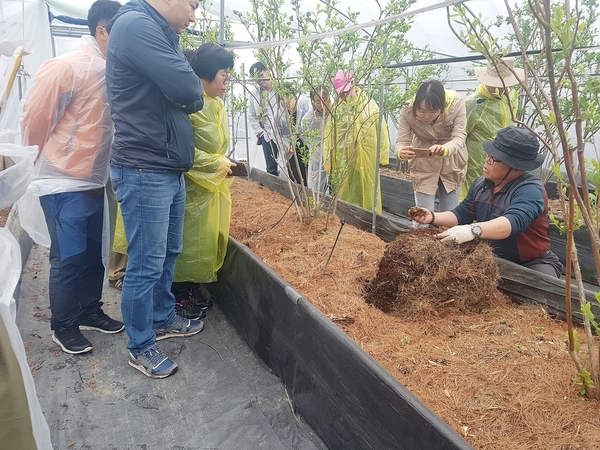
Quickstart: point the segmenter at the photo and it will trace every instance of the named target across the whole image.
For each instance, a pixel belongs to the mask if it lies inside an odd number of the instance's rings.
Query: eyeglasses
[[[486,155],[486,157],[485,162],[489,164],[489,165],[493,165],[496,163],[502,162],[501,160],[490,156],[491,155]]]
[[[422,110],[420,109],[416,111],[416,115],[419,116],[436,116],[440,114],[441,112],[441,110],[440,109],[436,110]]]

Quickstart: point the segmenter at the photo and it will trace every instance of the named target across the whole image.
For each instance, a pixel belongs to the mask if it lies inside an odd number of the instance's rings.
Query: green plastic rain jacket
[[[211,97],[205,94],[203,109],[190,116],[194,133],[195,156],[192,168],[185,174],[186,194],[183,240],[183,249],[176,262],[173,282],[183,282],[206,283],[216,281],[217,272],[222,265],[225,257],[228,240],[232,204],[230,192],[232,178],[226,178],[231,164],[225,154],[228,147],[229,137],[227,119],[224,104],[220,98]],[[113,250],[120,253],[126,253],[127,246],[120,209],[117,216]]]
[[[484,85],[480,84],[474,93],[467,97],[465,104],[467,116],[467,135],[466,144],[468,152],[468,165],[465,183],[463,185],[463,191],[465,195],[471,185],[482,173],[486,155],[482,145],[483,141],[493,141],[498,131],[512,124],[511,106],[516,113],[517,101],[517,91],[507,91],[510,98],[504,95],[491,94]]]
[[[369,100],[366,94],[359,88],[355,86],[356,97],[347,98],[346,101],[340,101],[332,108],[334,116],[327,119],[323,149],[324,165],[333,189],[338,189],[338,198],[347,202],[355,204],[372,211],[374,202],[376,161],[377,153],[377,139],[379,120],[379,108],[373,100]],[[390,145],[386,121],[382,119],[380,157],[380,165],[387,165],[389,161],[389,151]],[[382,211],[380,184],[378,182],[377,213]]]

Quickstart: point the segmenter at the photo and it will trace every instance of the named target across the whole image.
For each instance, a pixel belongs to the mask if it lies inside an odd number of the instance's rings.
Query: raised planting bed
[[[462,296],[453,298],[440,292],[444,300],[441,304],[434,298],[418,303],[427,289],[420,279],[414,279],[414,287],[404,286],[405,298],[395,298],[399,305],[413,304],[414,309],[386,313],[370,304],[365,295],[375,278],[387,273],[382,264],[390,247],[375,234],[360,230],[335,216],[320,216],[310,222],[300,221],[291,200],[258,183],[237,179],[232,186],[233,210],[230,235],[246,247],[289,285],[285,298],[295,299],[299,293],[302,297],[296,307],[307,300],[400,383],[473,447],[488,450],[546,450],[550,448],[597,448],[600,424],[592,420],[598,405],[593,401],[583,401],[578,394],[574,365],[565,348],[565,323],[550,318],[545,308],[535,304],[521,305],[501,296],[475,310],[463,310]],[[293,308],[271,312],[265,303],[256,308],[262,320],[250,324],[255,334],[265,338],[266,348],[283,345],[276,339],[282,336],[261,325],[267,320],[280,321],[283,327],[291,327],[287,316],[297,313]],[[240,282],[234,273],[232,281],[254,291],[252,295],[269,295],[270,286],[253,287],[259,277],[253,276],[248,284]],[[329,341],[319,336],[309,347],[310,352],[328,352]],[[448,279],[443,264],[424,279]],[[313,329],[293,328],[293,334],[314,334]],[[581,335],[582,341],[580,358],[586,360],[585,336]],[[425,258],[408,258],[417,268]],[[396,245],[402,246],[405,241],[401,234]],[[449,290],[459,295],[459,290],[448,284]],[[484,283],[477,285],[493,296]],[[439,293],[440,284],[431,287],[433,292]],[[338,361],[329,359],[322,364],[334,364]],[[291,346],[280,351],[294,352]],[[404,272],[400,269],[397,273],[401,280]],[[436,253],[431,255],[432,260],[439,260]],[[415,233],[410,233],[410,240],[414,241]],[[367,448],[388,448],[374,445]],[[345,448],[342,444],[330,448]]]
[[[387,372],[342,331],[253,253],[234,239],[230,239],[225,264],[219,272],[218,281],[210,287],[219,306],[248,344],[284,383],[296,412],[301,414],[328,447],[334,449],[472,449],[470,445]]]
[[[550,315],[564,319],[566,318],[565,296],[566,284],[565,280],[553,278],[500,258],[496,258],[502,278],[499,287],[508,297],[519,303],[530,304],[535,303],[545,305]],[[408,218],[384,212],[382,215],[376,215],[375,234],[385,241],[390,242],[400,234],[406,232],[411,229],[411,222]],[[350,224],[360,229],[371,232],[373,216],[372,212],[351,204],[338,200],[336,214]],[[249,177],[264,186],[287,197],[292,198],[286,181],[254,168]],[[405,192],[408,186],[412,195],[412,185],[409,181],[387,176],[382,176],[382,198],[385,199],[384,186],[393,186],[394,192]],[[583,317],[581,313],[577,287],[573,281],[571,289],[573,320],[577,323],[583,323]],[[600,306],[595,299],[595,285],[588,285],[585,294],[587,300],[592,306],[592,310],[596,317],[600,317]],[[588,249],[587,254],[591,256]]]

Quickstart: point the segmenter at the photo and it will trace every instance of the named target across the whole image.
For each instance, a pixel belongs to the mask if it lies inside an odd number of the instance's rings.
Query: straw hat
[[[474,69],[475,75],[479,82],[487,86],[502,88],[504,86],[508,87],[516,85],[520,83],[520,80],[525,80],[525,70],[520,68],[515,67],[515,58],[504,58],[497,62],[497,69],[492,62],[488,62],[487,67],[479,67]],[[514,74],[512,73],[510,69],[514,70]]]

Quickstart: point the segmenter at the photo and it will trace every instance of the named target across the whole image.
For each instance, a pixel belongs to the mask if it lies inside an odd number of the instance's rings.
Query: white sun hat
[[[525,70],[521,68],[515,68],[515,58],[503,58],[494,65],[492,62],[488,62],[487,67],[479,67],[474,69],[475,75],[479,82],[487,86],[496,87],[500,88],[513,86],[518,84],[525,79]]]

